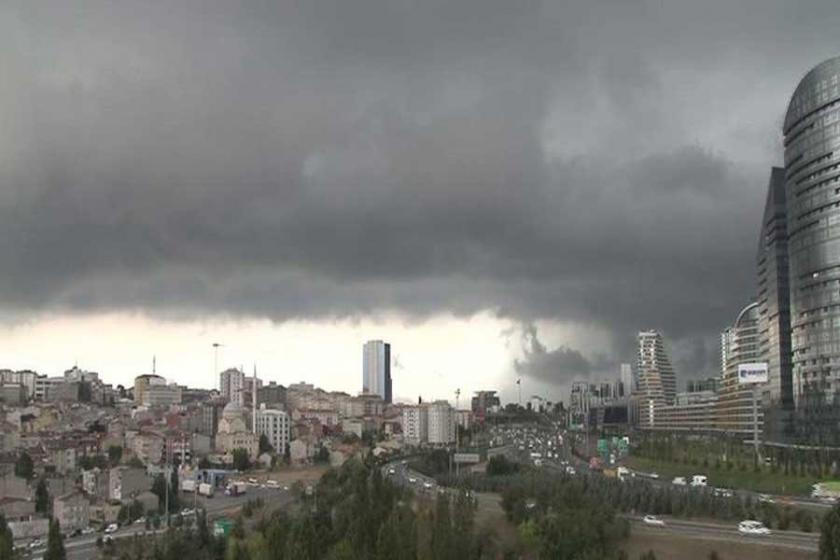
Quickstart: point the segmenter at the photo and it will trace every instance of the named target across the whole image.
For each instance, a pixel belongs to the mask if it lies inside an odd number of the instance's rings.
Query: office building
[[[761,361],[762,356],[759,340],[759,304],[755,302],[743,308],[736,318],[735,322],[721,334],[721,341],[723,361],[718,392],[717,417],[718,429],[730,435],[752,435],[755,426],[754,396],[753,387],[739,383],[739,365]],[[759,430],[763,425],[763,411],[759,405],[758,416]]]
[[[644,399],[651,399],[666,404],[670,404],[674,402],[676,394],[676,382],[675,373],[660,333],[654,330],[640,332],[638,336],[639,346],[637,368],[637,394]]]
[[[757,259],[758,279],[758,323],[761,360],[767,362],[769,380],[763,397],[766,405],[777,406],[783,409],[791,409],[793,405],[790,322],[790,292],[789,285],[787,211],[785,189],[785,169],[774,167],[771,172],[759,239]]]
[[[154,406],[167,407],[174,404],[180,404],[182,399],[181,387],[176,384],[158,384],[154,383],[149,385],[143,390],[141,403],[146,406]]]
[[[634,388],[633,381],[632,366],[628,363],[622,363],[620,366],[619,387],[617,392],[619,397],[626,398],[632,393]]]
[[[392,403],[392,391],[390,345],[380,340],[373,340],[365,343],[363,349],[363,385],[362,392],[366,394],[375,394],[380,396],[385,403]]]
[[[273,448],[275,453],[281,455],[285,454],[287,448],[290,440],[290,422],[288,414],[284,411],[275,409],[267,408],[264,403],[257,411],[256,416],[256,432],[258,436],[265,435],[269,443]]]
[[[235,368],[230,368],[219,373],[220,379],[220,391],[221,395],[226,401],[235,403],[241,407],[245,405],[244,393],[245,385],[245,373]]]

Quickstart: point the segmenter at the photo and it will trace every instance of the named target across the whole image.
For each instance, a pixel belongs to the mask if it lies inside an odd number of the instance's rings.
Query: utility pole
[[[754,422],[753,431],[753,438],[756,460],[760,465],[761,459],[758,436],[759,431],[758,426],[758,393],[759,389],[758,384],[754,384],[752,393],[753,399],[753,418]]]
[[[516,382],[518,389],[518,404],[521,409],[522,404],[520,403],[522,402],[521,395],[521,378],[518,378]]]

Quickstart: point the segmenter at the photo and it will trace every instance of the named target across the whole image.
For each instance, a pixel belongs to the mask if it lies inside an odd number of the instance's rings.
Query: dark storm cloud
[[[389,309],[420,317],[443,310],[465,315],[485,308],[526,321],[547,317],[602,327],[616,334],[615,352],[624,351],[638,328],[662,328],[678,342],[708,337],[729,321],[753,291],[755,239],[769,166],[780,162],[779,125],[788,95],[807,68],[837,53],[836,31],[840,18],[835,2],[741,2],[736,13],[730,2],[575,2],[312,0],[304,2],[28,2],[0,8],[0,258],[6,265],[0,279],[0,301],[9,310],[131,308],[187,316],[222,313],[288,318],[359,315]],[[550,357],[565,360],[577,358],[568,348]]]
[[[588,359],[580,352],[572,348],[562,347],[550,350],[539,340],[537,328],[532,325],[526,325],[523,329],[522,336],[524,359],[515,361],[515,371],[519,374],[550,384],[555,384],[562,380],[589,376],[591,369],[591,365]]]

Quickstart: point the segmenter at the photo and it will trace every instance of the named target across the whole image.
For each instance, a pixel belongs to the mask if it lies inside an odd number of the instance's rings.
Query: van
[[[707,487],[707,477],[704,475],[694,475],[692,479],[691,486],[694,487]]]

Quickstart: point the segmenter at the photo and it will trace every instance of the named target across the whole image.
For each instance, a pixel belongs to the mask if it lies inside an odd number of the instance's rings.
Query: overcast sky
[[[816,63],[840,53],[840,12],[836,0],[648,1],[373,0],[100,2],[32,1],[0,5],[0,303],[5,321],[0,334],[1,365],[57,373],[76,362],[123,384],[149,369],[154,354],[164,375],[193,385],[213,386],[211,342],[222,342],[221,365],[257,365],[266,378],[286,382],[302,379],[353,393],[361,388],[361,345],[367,338],[386,338],[394,344],[396,395],[452,398],[455,389],[498,388],[515,399],[514,379],[521,375],[526,392],[543,391],[558,399],[570,379],[613,375],[621,361],[634,361],[634,335],[639,329],[660,328],[669,339],[680,379],[718,373],[718,334],[753,296],[758,226],[771,165],[782,163],[780,127],[788,99],[801,76]]]

